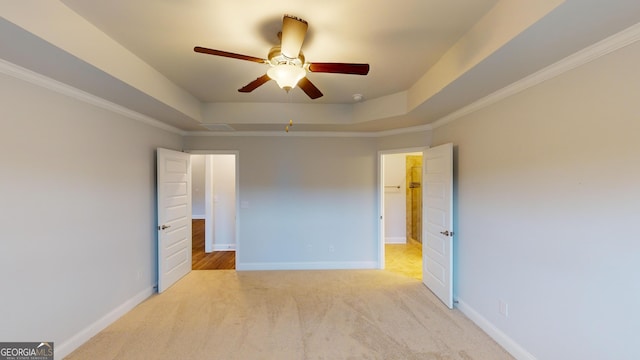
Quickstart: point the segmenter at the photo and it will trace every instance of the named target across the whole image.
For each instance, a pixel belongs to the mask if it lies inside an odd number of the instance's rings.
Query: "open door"
[[[424,223],[423,230],[423,283],[447,306],[453,309],[453,288],[452,279],[453,255],[452,251],[453,235],[453,144],[449,143],[425,150],[423,160],[424,171],[423,184]]]
[[[191,177],[190,154],[158,148],[157,153],[157,182],[158,246],[158,292],[161,293],[191,271],[192,259],[191,191]]]

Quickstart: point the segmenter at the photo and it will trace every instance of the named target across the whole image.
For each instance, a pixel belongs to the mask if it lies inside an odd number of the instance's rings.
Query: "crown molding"
[[[603,40],[581,50],[541,70],[507,86],[456,111],[437,120],[431,124],[433,129],[435,129],[495,103],[562,74],[636,42],[640,40],[640,22],[626,29]]]
[[[0,73],[5,74],[55,92],[118,114],[128,118],[175,134],[184,135],[185,132],[179,129],[152,118],[111,102],[100,97],[91,94],[35,72],[22,67],[2,59],[0,59]]]
[[[422,125],[398,129],[388,130],[376,132],[332,132],[328,131],[322,132],[306,132],[302,131],[298,132],[294,131],[287,132],[281,131],[203,131],[194,131],[184,132],[184,136],[215,137],[240,137],[244,136],[249,137],[257,137],[266,136],[270,137],[279,136],[304,137],[364,137],[375,138],[410,133],[425,131],[429,131],[433,127],[429,124]]]
[[[272,136],[317,137],[368,137],[373,138],[398,135],[435,129],[491,105],[495,103],[592,61],[640,40],[640,23],[639,23],[571,55],[541,70],[499,90],[431,123],[412,127],[374,132],[291,132],[287,133],[276,131],[263,132],[253,131],[224,132],[216,131],[184,131],[172,126],[104,99],[4,60],[0,58],[0,72],[13,77],[70,97],[160,129],[183,136],[208,136],[212,137],[231,136]]]
[[[433,129],[432,124],[426,124],[404,128],[389,130],[381,131],[376,133],[376,137],[383,137],[403,134],[410,133],[425,131],[429,131]]]
[[[190,131],[188,132],[184,132],[183,136],[214,137],[282,137],[286,136],[293,137],[367,137],[378,137],[377,133],[369,132],[330,132],[326,131],[322,132],[304,131],[298,131],[300,132],[292,131],[288,132],[282,131],[232,131],[234,132],[226,131],[222,132],[208,131]]]
[[[185,136],[305,136],[378,137],[397,135],[420,131],[429,131],[445,125],[541,83],[556,77],[562,74],[636,42],[640,40],[640,22],[624,30],[567,57],[537,72],[511,84],[452,113],[436,120],[429,124],[406,128],[366,133],[311,133],[249,132],[235,132],[231,133],[215,132],[186,132]]]
[[[183,136],[210,136],[214,137],[223,136],[266,136],[270,137],[279,136],[310,137],[379,137],[421,131],[430,130],[431,126],[427,125],[377,132],[291,132],[287,133],[276,131],[265,132],[251,131],[232,132],[208,131],[184,131],[172,126],[109,101],[43,75],[19,66],[0,58],[0,73],[5,74],[55,92],[98,107],[163,130]]]

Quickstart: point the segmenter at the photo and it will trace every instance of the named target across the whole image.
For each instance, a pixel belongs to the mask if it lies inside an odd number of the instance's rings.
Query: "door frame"
[[[378,269],[385,269],[385,230],[384,195],[385,186],[384,181],[384,156],[388,155],[419,152],[424,154],[424,151],[430,147],[427,146],[423,146],[419,147],[415,147],[396,149],[378,151]],[[422,221],[425,222],[425,215],[422,211]]]
[[[237,270],[240,256],[241,247],[240,228],[240,199],[239,176],[239,160],[240,152],[237,150],[185,150],[186,153],[193,155],[235,155],[235,256],[235,266]]]

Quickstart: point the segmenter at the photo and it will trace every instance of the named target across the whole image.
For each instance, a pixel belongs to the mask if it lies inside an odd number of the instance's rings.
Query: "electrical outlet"
[[[508,303],[504,302],[503,300],[499,300],[499,313],[506,318],[508,317]]]

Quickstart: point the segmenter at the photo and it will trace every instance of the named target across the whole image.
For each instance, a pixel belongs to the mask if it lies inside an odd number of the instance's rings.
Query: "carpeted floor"
[[[223,359],[429,359],[450,360],[513,359],[506,352],[457,310],[449,310],[437,300],[419,280],[385,271],[372,270],[320,271],[279,271],[239,272],[223,270],[219,271],[193,271],[163,294],[153,296],[69,355],[67,359]]]

